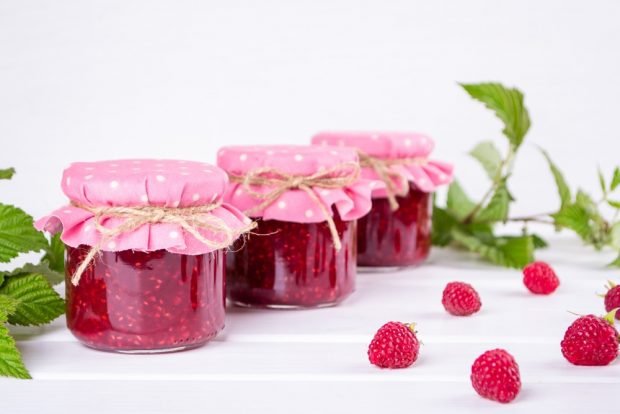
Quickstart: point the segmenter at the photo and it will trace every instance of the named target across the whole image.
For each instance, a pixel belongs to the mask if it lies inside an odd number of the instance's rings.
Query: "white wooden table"
[[[565,329],[575,317],[566,311],[603,314],[602,300],[596,296],[607,279],[620,279],[620,272],[604,268],[611,255],[592,253],[573,239],[559,238],[552,241],[553,247],[538,255],[554,265],[562,281],[559,290],[549,298],[528,294],[521,282],[520,272],[490,266],[459,253],[436,250],[426,266],[393,273],[359,274],[357,291],[340,307],[307,311],[229,310],[226,330],[214,341],[198,350],[164,355],[122,355],[93,351],[78,344],[64,327],[62,319],[32,336],[21,330],[16,332],[24,358],[35,381],[0,380],[0,412],[10,414],[41,412],[136,413],[303,413],[348,412],[353,413],[418,412],[508,412],[617,413],[606,400],[616,398],[620,385],[620,360],[607,367],[574,367],[562,358],[559,344]],[[469,383],[469,370],[474,359],[485,350],[497,347],[505,348],[515,355],[521,369],[523,388],[517,400],[506,406],[479,398]],[[423,345],[419,360],[408,370],[381,370],[367,363],[366,348],[377,327],[390,320],[416,322]],[[484,305],[480,313],[470,318],[450,317],[440,304],[442,288],[451,279],[471,282],[480,293]]]

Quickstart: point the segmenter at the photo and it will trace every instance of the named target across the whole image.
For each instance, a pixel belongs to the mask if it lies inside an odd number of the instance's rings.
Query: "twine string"
[[[255,227],[255,223],[251,223],[240,229],[233,230],[221,219],[208,213],[221,206],[221,202],[198,206],[179,208],[148,206],[90,206],[72,201],[73,206],[92,212],[96,229],[101,235],[100,240],[92,246],[72,276],[71,281],[73,285],[77,285],[89,265],[102,250],[104,245],[118,236],[136,230],[142,226],[148,224],[168,223],[178,225],[199,241],[214,250],[228,247],[234,240],[237,234],[246,232]],[[103,220],[109,218],[115,218],[126,219],[123,223],[115,227],[107,227],[103,225]],[[201,235],[200,230],[206,230],[218,235],[218,241],[211,240]]]
[[[370,168],[375,171],[380,180],[384,182],[386,186],[385,190],[389,205],[392,211],[396,211],[399,207],[397,196],[403,197],[407,195],[409,191],[409,185],[407,177],[401,173],[393,170],[391,167],[397,165],[408,165],[421,163],[425,160],[421,158],[404,158],[384,159],[372,156],[362,151],[358,151],[361,167],[366,168]]]
[[[338,189],[352,184],[359,179],[360,171],[359,162],[346,162],[307,176],[288,174],[271,167],[263,167],[252,170],[243,175],[229,174],[232,182],[240,183],[243,189],[251,196],[262,201],[258,204],[243,213],[250,215],[271,205],[281,196],[288,191],[297,189],[305,192],[319,209],[324,217],[330,231],[335,249],[339,251],[342,247],[339,235],[331,213],[328,208],[316,194],[313,188]],[[271,188],[266,191],[258,191],[267,188]]]

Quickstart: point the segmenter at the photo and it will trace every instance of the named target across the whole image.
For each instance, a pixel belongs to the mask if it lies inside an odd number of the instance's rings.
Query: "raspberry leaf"
[[[18,304],[17,300],[11,297],[4,295],[0,294],[0,325],[8,320],[8,316],[14,313]]]
[[[620,268],[620,253],[617,258],[613,261],[608,264],[607,266],[610,267],[615,267]]]
[[[471,251],[479,254],[486,259],[496,264],[507,267],[517,268],[521,268],[533,261],[534,244],[531,236],[509,237],[496,237],[498,238],[471,235],[457,229],[452,231],[453,239]]]
[[[14,341],[5,325],[9,316],[15,312],[18,305],[16,300],[8,296],[0,294],[0,376],[7,376],[28,379],[30,376],[24,365],[18,350]]]
[[[23,363],[21,356],[16,346],[14,339],[10,336],[7,327],[0,323],[0,376],[4,376],[25,379],[30,379],[31,377]]]
[[[619,250],[620,250],[620,222],[616,222],[612,227],[610,232],[611,242],[611,246]]]
[[[493,143],[494,142],[486,141],[480,143],[470,151],[470,155],[477,160],[478,160],[485,170],[490,179],[492,180],[496,179],[501,172],[502,166],[502,158],[499,152]]]
[[[614,171],[612,179],[610,185],[610,191],[614,191],[620,184],[620,167],[616,167]]]
[[[53,286],[58,284],[64,281],[64,273],[60,273],[54,270],[50,269],[49,264],[43,261],[37,265],[28,263],[21,267],[14,270],[10,272],[0,273],[0,277],[10,277],[31,274],[40,274],[47,279],[48,283]]]
[[[46,262],[51,270],[64,275],[65,267],[65,247],[63,243],[60,238],[60,232],[51,237],[49,244],[45,250],[46,252],[42,259],[41,258],[42,262]]]
[[[28,326],[48,323],[64,313],[64,300],[53,289],[45,277],[39,274],[28,274],[7,278],[0,289],[0,294],[7,296],[16,301],[16,306],[15,311],[8,315],[8,322],[12,324]]]
[[[605,179],[601,170],[599,166],[598,172],[597,170],[598,174],[599,183],[601,190],[605,197],[607,194],[607,187]]]
[[[566,206],[558,212],[552,215],[555,221],[556,226],[560,228],[567,228],[574,231],[583,239],[588,239],[591,235],[591,229],[589,223],[589,215],[586,209],[582,206],[576,204],[572,204]]]
[[[572,198],[570,189],[566,182],[562,173],[559,169],[553,162],[547,152],[541,149],[541,151],[545,158],[546,159],[555,181],[560,198],[561,202],[561,208],[565,207],[571,202]]]
[[[462,220],[472,212],[475,207],[475,203],[469,198],[457,180],[454,180],[449,186],[447,198],[447,210],[451,212],[458,220]]]
[[[458,224],[458,220],[452,216],[452,214],[446,210],[434,205],[433,210],[432,230],[431,234],[432,240],[432,244],[436,246],[446,246],[452,241],[451,233],[452,229]]]
[[[0,169],[0,179],[11,179],[15,173],[15,172],[14,168],[9,168],[7,169]]]
[[[32,217],[27,214],[22,210],[11,205],[0,204],[0,262],[7,262],[14,258],[20,253],[24,253],[32,251],[39,251],[43,249],[47,246],[47,241],[43,234],[34,228]]]
[[[504,180],[496,189],[492,197],[487,204],[475,217],[475,221],[480,222],[504,222],[508,217],[509,205],[512,200],[511,196],[507,189]]]
[[[498,83],[482,83],[478,84],[460,84],[471,97],[485,104],[486,107],[494,111],[496,115],[504,124],[503,134],[507,137],[512,147],[517,148],[520,146],[530,126],[530,119],[527,109],[524,104],[524,98],[522,93],[518,89],[512,88],[507,88]]]

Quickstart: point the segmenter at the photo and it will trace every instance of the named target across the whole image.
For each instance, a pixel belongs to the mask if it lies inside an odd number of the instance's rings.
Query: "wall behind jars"
[[[499,137],[500,123],[459,89],[457,81],[499,80],[524,89],[534,122],[529,140],[550,150],[573,183],[586,187],[596,186],[595,167],[610,168],[619,161],[620,145],[617,118],[620,111],[620,1],[459,0],[436,2],[419,0],[243,1],[160,1],[1,0],[0,5],[0,167],[15,166],[19,172],[12,183],[1,183],[1,201],[17,203],[38,216],[65,200],[59,189],[60,170],[71,161],[136,157],[186,158],[212,161],[217,148],[224,144],[261,143],[304,143],[319,129],[408,129],[426,132],[437,139],[437,157],[457,162],[458,174],[472,193],[483,191],[484,174],[465,154],[478,140]],[[522,212],[551,210],[556,204],[552,180],[534,145],[527,145],[521,156],[527,159],[516,172],[513,192],[520,197],[517,209]]]

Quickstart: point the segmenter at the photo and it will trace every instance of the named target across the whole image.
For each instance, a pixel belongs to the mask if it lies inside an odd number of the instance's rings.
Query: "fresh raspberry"
[[[417,359],[419,352],[419,342],[416,336],[415,328],[414,324],[406,324],[398,322],[388,322],[379,329],[375,335],[369,346],[368,352],[368,356],[371,363],[382,368],[405,368],[413,364]]]
[[[442,299],[442,303],[447,312],[453,315],[460,316],[467,316],[479,311],[481,307],[481,300],[476,290],[469,284],[462,282],[449,282],[444,289]]]
[[[620,308],[620,287],[613,282],[609,281],[608,290],[604,297],[605,308],[607,312],[611,312],[612,310]],[[616,312],[616,319],[620,320],[620,312]]]
[[[574,321],[567,330],[561,344],[562,353],[567,360],[574,365],[597,366],[607,365],[617,358],[619,350],[619,338],[618,333],[613,325],[615,312],[611,312],[603,318],[593,315],[583,316]]]
[[[521,387],[521,383],[519,369],[518,365],[513,356],[503,349],[496,349],[487,351],[478,357],[472,366],[471,375],[472,386],[480,396],[502,403],[508,403],[515,399],[519,392]]]
[[[555,272],[547,263],[538,261],[540,262],[534,262],[526,266],[523,270],[523,282],[530,291],[535,294],[542,294],[547,295],[553,293],[559,286],[560,282]]]

